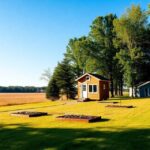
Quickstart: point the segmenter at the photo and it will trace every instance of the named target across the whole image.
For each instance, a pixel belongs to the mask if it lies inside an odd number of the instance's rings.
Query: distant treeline
[[[21,86],[10,86],[6,87],[0,86],[0,93],[36,93],[45,92],[45,87],[40,87],[26,86],[25,87]]]

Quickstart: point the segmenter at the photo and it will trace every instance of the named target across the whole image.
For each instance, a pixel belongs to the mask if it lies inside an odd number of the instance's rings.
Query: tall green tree
[[[59,99],[59,87],[57,85],[56,80],[54,76],[52,76],[50,80],[46,89],[46,98],[47,98],[52,100]]]
[[[59,95],[66,95],[68,100],[68,98],[74,98],[75,94],[76,94],[75,83],[75,74],[74,74],[72,66],[70,65],[68,60],[66,59],[65,58],[62,62],[58,63],[58,64],[55,69],[50,81],[49,82],[47,89],[47,90],[46,94],[47,98],[57,99],[61,96]]]
[[[98,51],[97,56],[97,63],[96,61],[97,71],[100,72],[105,76],[109,78],[110,78],[111,82],[111,95],[113,98],[114,94],[114,84],[113,82],[114,78],[115,74],[114,76],[115,71],[114,71],[116,63],[114,59],[114,57],[116,54],[117,49],[114,47],[113,40],[115,38],[116,34],[113,30],[114,28],[113,22],[115,18],[116,20],[116,15],[110,14],[111,15],[103,16],[105,17],[101,16],[97,17],[93,22],[91,26],[91,30],[89,35],[92,41],[93,41],[96,43]]]
[[[139,45],[142,41],[141,36],[142,38],[143,31],[147,25],[147,18],[146,13],[142,10],[141,9],[139,5],[138,6],[132,5],[132,7],[127,9],[127,12],[118,19],[115,19],[114,22],[115,30],[118,37],[119,38],[121,39],[122,44],[125,44],[126,46],[125,48],[120,50],[116,55],[119,61],[119,62],[123,67],[125,74],[125,79],[128,85],[133,87],[137,82],[140,74],[138,71],[139,66],[143,60],[143,55],[144,55],[142,47]]]
[[[60,64],[59,62],[56,68],[55,67],[55,71],[53,75],[53,76],[56,81],[56,85],[57,85],[59,89],[59,93],[61,94],[65,94],[67,96],[67,100],[69,98],[74,98],[76,90],[75,87],[75,74],[74,74],[72,66],[70,65],[68,60],[66,59],[64,59]]]
[[[92,72],[94,69],[93,65],[95,61],[97,49],[95,43],[91,41],[88,37],[82,37],[80,38],[76,38],[72,39],[69,41],[65,55],[65,57],[71,64],[74,68],[77,77],[78,77],[82,74],[86,72]]]

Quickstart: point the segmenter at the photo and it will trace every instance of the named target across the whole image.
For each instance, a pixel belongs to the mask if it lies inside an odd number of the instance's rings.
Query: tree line
[[[68,98],[73,97],[76,90],[75,85],[75,79],[86,72],[101,74],[107,78],[111,81],[110,87],[111,93],[111,97],[114,97],[114,95],[123,95],[123,86],[125,85],[129,87],[132,87],[141,82],[150,80],[150,24],[148,20],[150,13],[150,5],[148,10],[144,10],[138,5],[131,5],[122,16],[118,17],[114,14],[109,14],[105,16],[99,16],[91,23],[89,34],[78,38],[74,38],[70,39],[65,52],[63,61],[58,63],[57,67],[55,69],[51,79],[49,82],[47,90],[47,97],[58,97],[61,92],[66,93]]]
[[[0,86],[0,93],[35,93],[44,92],[45,91],[45,87],[40,87],[26,86],[25,87],[19,86],[7,86],[9,87]]]

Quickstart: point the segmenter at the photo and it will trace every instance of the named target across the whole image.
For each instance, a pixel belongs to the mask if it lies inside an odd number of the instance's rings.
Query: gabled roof
[[[141,87],[150,83],[150,81],[146,81],[148,82],[145,82],[137,86],[137,87]]]
[[[99,79],[102,80],[110,80],[98,74],[89,74],[93,76],[94,76]]]
[[[86,74],[84,74],[75,80],[77,81],[87,75],[92,76],[98,79],[99,80],[103,80],[108,81],[110,80],[98,74],[84,73]]]

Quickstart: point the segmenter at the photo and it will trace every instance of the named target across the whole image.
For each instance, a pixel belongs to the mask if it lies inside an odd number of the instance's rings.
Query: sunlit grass
[[[72,148],[69,149],[75,149],[74,144],[80,149],[91,149],[95,145],[95,149],[118,149],[122,150],[122,146],[124,146],[123,150],[124,149],[137,149],[136,144],[139,146],[139,150],[143,145],[142,149],[147,149],[147,146],[150,146],[150,118],[150,98],[136,99],[131,99],[129,100],[122,98],[121,105],[132,105],[136,107],[130,109],[126,108],[110,108],[104,107],[109,104],[103,104],[96,101],[83,103],[74,101],[60,101],[52,102],[50,101],[42,103],[27,104],[21,105],[0,107],[0,127],[1,125],[0,134],[0,149],[4,148],[7,149],[33,149],[30,144],[34,146],[34,149],[67,149],[68,146]],[[78,114],[91,115],[102,116],[105,120],[105,121],[94,123],[85,123],[77,122],[61,121],[56,119],[57,116],[62,114]],[[18,117],[10,116],[10,112],[19,110],[23,110],[38,111],[48,112],[49,116],[38,117],[34,118],[30,118]],[[120,102],[120,98],[115,98],[108,101],[116,101]],[[10,145],[4,146],[4,143],[9,140]],[[17,148],[17,141],[21,142],[23,147],[19,145]],[[139,141],[137,144],[132,138],[135,133],[135,140]],[[144,138],[143,139],[140,144],[140,138]],[[127,141],[130,144],[126,144]],[[38,144],[41,143],[41,145]]]

